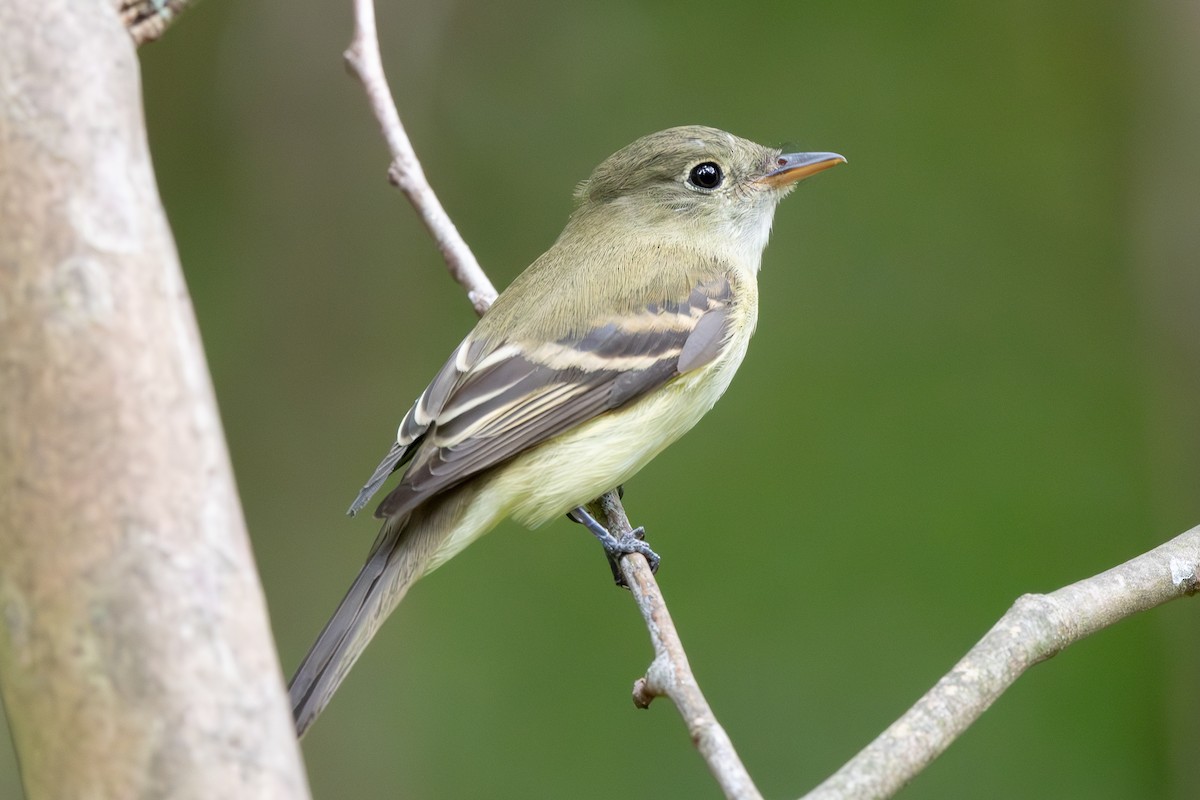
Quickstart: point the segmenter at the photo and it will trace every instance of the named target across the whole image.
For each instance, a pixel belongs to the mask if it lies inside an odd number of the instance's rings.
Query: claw
[[[645,530],[641,526],[616,538],[584,509],[580,506],[567,514],[569,518],[584,525],[600,542],[606,554],[615,582],[618,586],[629,588],[619,566],[621,557],[638,552],[646,558],[653,573],[657,573],[661,559],[649,546],[645,541]]]

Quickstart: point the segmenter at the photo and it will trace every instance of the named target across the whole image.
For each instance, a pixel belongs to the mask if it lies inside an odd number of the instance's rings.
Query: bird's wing
[[[482,355],[482,347],[467,338],[401,423],[398,441],[360,494],[352,510],[358,510],[395,469],[409,459],[414,459],[400,484],[380,503],[376,517],[391,517],[407,513],[428,498],[557,435],[646,394],[676,377],[713,361],[729,338],[729,314],[733,296],[728,278],[723,274],[697,284],[687,297],[650,306],[573,336],[534,345],[503,344]]]
[[[470,374],[471,365],[478,361],[484,342],[474,341],[468,336],[452,354],[429,385],[412,406],[401,422],[396,440],[359,493],[348,512],[352,516],[362,509],[370,499],[397,469],[412,459],[433,422],[446,404],[451,394],[466,376]]]

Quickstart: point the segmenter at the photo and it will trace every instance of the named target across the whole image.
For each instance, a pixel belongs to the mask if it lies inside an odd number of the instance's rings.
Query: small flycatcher
[[[557,241],[507,288],[454,352],[402,420],[396,440],[349,510],[357,513],[397,468],[408,465],[403,477],[374,513],[385,521],[365,565],[292,679],[290,693],[298,734],[302,735],[328,702],[374,633],[416,580],[431,572],[508,516],[532,528],[571,511],[583,521],[582,505],[625,482],[662,450],[692,427],[725,391],[744,356],[757,319],[757,275],[777,203],[803,178],[846,161],[835,153],[782,153],[709,127],[686,126],[647,135],[607,158],[577,190],[578,205]],[[609,538],[610,559],[631,551],[650,553],[642,542]]]

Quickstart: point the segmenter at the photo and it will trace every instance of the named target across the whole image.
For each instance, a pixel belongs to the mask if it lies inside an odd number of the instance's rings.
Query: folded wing
[[[426,499],[586,421],[635,400],[680,375],[713,361],[729,338],[729,316],[732,293],[727,277],[720,275],[696,285],[687,298],[650,305],[633,314],[607,320],[586,331],[554,341],[533,344],[505,343],[486,351],[483,343],[465,340],[408,413],[400,427],[399,438],[352,505],[351,514],[361,508],[395,469],[412,460],[402,482],[381,502],[375,516],[388,518],[406,514]]]

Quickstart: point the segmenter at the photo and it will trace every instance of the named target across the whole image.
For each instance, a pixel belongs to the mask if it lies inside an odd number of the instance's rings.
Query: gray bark
[[[143,125],[138,67],[133,43],[110,2],[100,0],[0,1],[0,686],[28,798],[304,798],[309,794],[192,308],[155,184]]]

